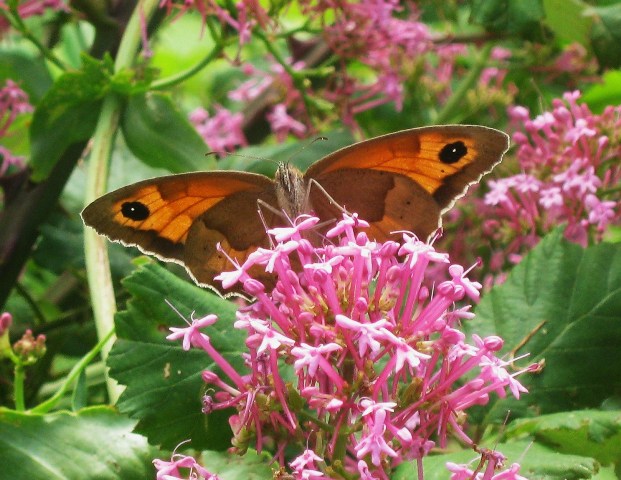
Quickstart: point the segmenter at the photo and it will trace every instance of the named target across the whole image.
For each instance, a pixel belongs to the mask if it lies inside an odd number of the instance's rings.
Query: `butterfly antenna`
[[[183,320],[188,324],[190,323],[183,315],[169,300],[165,299],[165,303]]]
[[[211,151],[204,154],[207,156],[218,155],[222,157],[228,157],[233,156],[240,157],[248,159],[263,161],[270,162],[278,165],[278,162],[272,159],[260,156],[237,152],[215,151]]]
[[[307,148],[319,141],[327,141],[329,137],[322,136],[318,136],[320,137],[316,137],[312,140],[311,141],[304,144],[297,149],[286,159],[284,163],[289,164],[292,158],[294,158]]]

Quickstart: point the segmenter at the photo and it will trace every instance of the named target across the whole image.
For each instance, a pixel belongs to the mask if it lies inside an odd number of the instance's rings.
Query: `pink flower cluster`
[[[307,29],[321,33],[313,37],[303,49],[327,45],[325,55],[331,54],[339,65],[326,67],[307,75],[317,65],[307,64],[295,58],[274,58],[280,55],[268,53],[270,66],[263,70],[248,64],[242,66],[243,73],[250,77],[231,93],[230,98],[246,102],[271,89],[266,102],[267,107],[266,118],[278,141],[283,141],[290,134],[300,137],[311,131],[310,117],[330,113],[349,125],[356,126],[355,116],[363,111],[391,102],[400,110],[404,99],[404,82],[414,71],[417,59],[432,49],[431,36],[426,26],[417,20],[419,14],[412,3],[405,6],[395,0],[382,0],[371,2],[301,2],[300,6],[308,19]],[[194,9],[205,19],[211,16],[238,33],[240,48],[248,43],[257,27],[262,29],[261,38],[265,38],[265,30],[269,28],[274,35],[283,33],[287,29],[276,20],[255,0],[242,0],[225,8],[213,0],[196,0],[177,4],[168,0],[162,0],[160,6],[170,10],[175,9],[182,13]],[[292,78],[292,72],[309,69],[304,75],[304,87]],[[353,74],[346,64],[358,64],[363,74]],[[310,82],[311,77],[321,79],[321,88]],[[239,51],[232,62],[239,65]],[[291,36],[291,42],[303,43]]]
[[[475,446],[464,429],[465,411],[474,405],[486,405],[492,393],[504,398],[508,389],[517,398],[526,390],[515,378],[520,372],[508,372],[507,363],[495,356],[504,344],[498,336],[482,338],[474,334],[470,344],[458,325],[473,316],[468,305],[457,308],[455,303],[479,298],[480,283],[470,281],[463,266],[450,265],[448,255],[404,232],[402,241],[373,242],[360,230],[369,225],[355,216],[347,216],[326,233],[325,245],[314,247],[307,238],[317,235],[317,218],[302,216],[290,227],[269,230],[276,246],[272,249],[259,249],[233,271],[219,275],[225,289],[240,282],[247,293],[257,298],[255,303],[238,311],[235,327],[247,331],[245,360],[250,373],[240,374],[212,347],[206,327],[217,321],[215,314],[196,319],[186,328],[171,328],[170,340],[183,339],[183,348],[201,347],[226,375],[226,379],[206,370],[202,377],[214,393],[203,397],[204,412],[234,407],[238,412],[230,418],[235,450],[242,454],[250,445],[260,451],[268,445],[275,446],[275,458],[285,467],[285,449],[298,448],[300,453],[289,465],[294,478],[335,478],[388,479],[392,468],[405,460],[416,461],[422,474],[422,459],[434,447],[445,447],[452,436],[471,448]],[[426,280],[426,270],[433,264],[444,265],[448,279],[430,288]],[[277,278],[272,292],[247,272],[258,265]]]
[[[609,225],[618,224],[621,219],[618,184],[621,179],[621,144],[617,133],[621,127],[621,107],[607,107],[601,115],[594,115],[585,104],[579,104],[580,92],[571,92],[553,101],[553,110],[532,118],[525,107],[510,108],[510,116],[519,130],[512,136],[517,148],[517,157],[521,173],[488,183],[491,191],[485,196],[484,233],[499,245],[504,245],[503,257],[517,262],[521,254],[537,243],[540,237],[560,224],[566,223],[565,236],[570,240],[585,246],[591,241],[600,241]]]
[[[467,74],[466,69],[458,67],[458,56],[465,56],[469,49],[463,44],[436,45],[431,30],[419,19],[419,11],[415,4],[389,0],[366,2],[301,1],[299,5],[307,20],[304,25],[293,29],[278,17],[280,12],[267,13],[257,0],[244,0],[222,7],[214,0],[193,0],[182,5],[162,0],[161,6],[184,12],[194,8],[205,19],[212,17],[236,32],[239,38],[239,52],[230,62],[238,67],[243,46],[254,36],[256,45],[265,44],[267,65],[260,67],[244,62],[240,69],[246,78],[229,95],[230,100],[241,103],[239,112],[254,100],[249,117],[264,116],[279,143],[291,135],[301,138],[313,132],[313,121],[338,121],[355,129],[359,128],[356,119],[360,113],[390,103],[400,111],[406,98],[405,85],[415,79],[430,103],[441,106],[451,97],[455,77]],[[490,65],[483,70],[474,94],[466,99],[477,110],[494,105],[508,106],[516,93],[515,88],[506,84],[508,50],[497,47],[492,50]],[[282,38],[287,39],[291,57],[283,52]],[[293,32],[308,32],[310,37],[300,40]]]
[[[242,72],[249,78],[243,82],[235,89],[229,92],[228,97],[233,101],[246,104],[265,94],[270,88],[278,97],[278,101],[270,106],[266,118],[272,131],[276,137],[277,141],[282,142],[291,134],[301,139],[309,131],[306,124],[296,119],[294,115],[301,118],[307,118],[301,93],[296,88],[290,73],[286,71],[284,67],[276,62],[272,62],[269,71],[260,70],[250,64],[245,64],[242,68]],[[300,71],[304,66],[303,62],[294,62],[291,66],[292,71]]]
[[[30,112],[34,109],[29,102],[27,93],[22,90],[14,81],[7,79],[4,86],[0,90],[0,138],[8,135],[11,126],[19,115]],[[10,166],[14,165],[22,168],[24,164],[24,159],[13,155],[6,147],[0,145],[0,177],[6,173]]]
[[[166,8],[168,15],[173,9],[180,15],[190,10],[194,10],[199,13],[205,22],[208,16],[215,16],[222,24],[232,28],[238,32],[239,36],[239,41],[242,46],[250,40],[252,29],[257,25],[265,28],[272,22],[267,12],[257,0],[243,0],[235,4],[235,16],[228,10],[219,5],[217,1],[213,0],[186,0],[182,2],[176,2],[172,0],[160,0],[160,8]]]
[[[411,3],[404,7],[403,3],[396,0],[384,0],[369,2],[346,2],[338,3],[330,1],[302,2],[303,7],[311,15],[320,15],[324,20],[326,13],[335,19],[323,28],[322,35],[332,52],[337,55],[340,62],[358,62],[367,67],[372,74],[370,83],[363,83],[359,78],[349,74],[346,68],[340,69],[333,80],[334,88],[326,93],[326,97],[337,105],[342,104],[340,118],[344,119],[345,123],[354,124],[353,117],[358,113],[392,101],[398,111],[402,108],[404,93],[403,87],[406,79],[412,72],[417,59],[432,49],[431,35],[427,26],[418,21],[418,12]]]

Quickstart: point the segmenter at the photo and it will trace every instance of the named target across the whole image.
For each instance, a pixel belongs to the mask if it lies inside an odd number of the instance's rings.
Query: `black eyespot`
[[[441,162],[448,164],[456,163],[467,154],[467,148],[462,141],[458,141],[445,145],[439,153],[439,158]]]
[[[150,212],[147,206],[140,202],[126,202],[122,204],[121,212],[123,216],[131,220],[137,221],[141,221],[146,219],[150,216]]]

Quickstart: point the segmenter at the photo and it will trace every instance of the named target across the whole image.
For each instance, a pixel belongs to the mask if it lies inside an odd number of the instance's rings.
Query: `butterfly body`
[[[296,219],[299,215],[311,212],[311,207],[309,204],[309,185],[300,171],[288,163],[280,162],[276,171],[274,181],[275,191],[278,205],[289,219]]]
[[[199,172],[167,176],[136,183],[107,194],[87,206],[82,213],[84,222],[112,240],[137,247],[164,260],[183,264],[196,282],[202,285],[213,285],[213,277],[219,272],[232,269],[229,260],[215,247],[219,244],[226,255],[240,263],[258,247],[269,245],[264,226],[287,225],[287,217],[294,218],[303,213],[313,213],[326,223],[340,217],[343,211],[354,212],[370,223],[369,236],[384,241],[395,231],[409,230],[424,240],[441,225],[441,216],[467,188],[500,161],[508,146],[508,135],[487,127],[454,125],[416,128],[378,137],[343,148],[314,163],[304,174],[287,163],[280,164],[273,180],[263,175],[230,171]]]

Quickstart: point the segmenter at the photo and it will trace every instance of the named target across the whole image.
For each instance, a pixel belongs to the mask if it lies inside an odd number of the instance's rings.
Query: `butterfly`
[[[492,128],[468,125],[447,125],[415,128],[381,136],[345,147],[315,162],[304,174],[288,163],[280,163],[273,179],[259,174],[235,171],[214,171],[179,174],[142,181],[104,195],[87,206],[82,213],[83,222],[111,240],[139,249],[162,260],[182,264],[197,284],[214,288],[214,278],[218,273],[233,269],[229,259],[242,263],[256,248],[270,246],[264,227],[287,225],[286,219],[311,212],[326,223],[341,217],[344,211],[355,213],[371,224],[366,233],[374,240],[384,241],[397,231],[412,231],[424,241],[441,226],[441,217],[467,189],[500,162],[509,145],[509,135]]]

